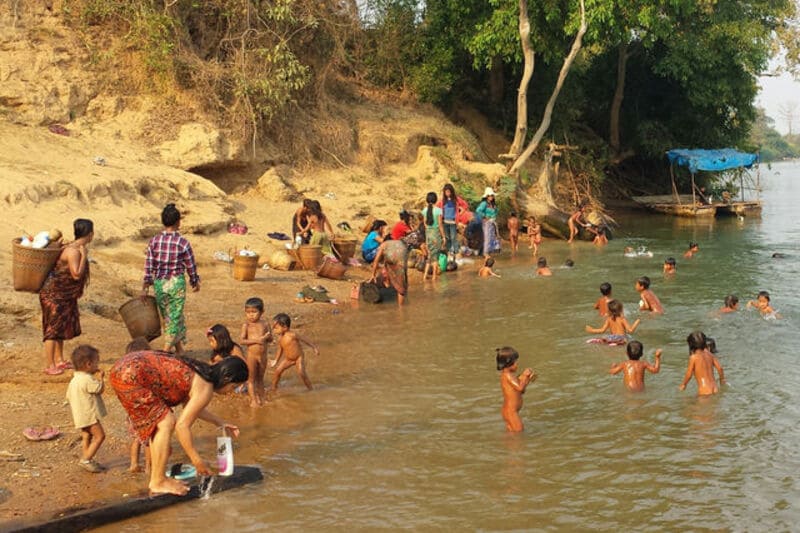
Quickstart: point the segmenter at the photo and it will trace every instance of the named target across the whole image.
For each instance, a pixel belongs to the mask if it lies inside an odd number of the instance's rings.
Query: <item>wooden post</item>
[[[693,210],[697,210],[696,201],[695,182],[694,177],[695,175],[692,171],[691,175],[692,187],[692,200]]]
[[[680,206],[681,202],[681,201],[677,191],[674,174],[674,163],[672,163],[670,167],[670,172],[673,194],[676,201]]]

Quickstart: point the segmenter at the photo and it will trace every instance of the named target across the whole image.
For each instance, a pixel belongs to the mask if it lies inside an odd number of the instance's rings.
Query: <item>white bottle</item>
[[[299,248],[302,244],[302,237],[299,233],[295,238],[295,248]]]
[[[231,437],[227,436],[223,426],[223,436],[217,437],[217,459],[218,475],[223,476],[231,476],[234,471],[234,460],[232,446],[232,441]]]

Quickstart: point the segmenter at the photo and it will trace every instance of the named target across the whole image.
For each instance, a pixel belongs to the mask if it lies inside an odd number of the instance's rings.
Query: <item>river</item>
[[[309,357],[309,375],[317,389],[308,393],[292,373],[286,373],[284,394],[268,407],[253,413],[243,402],[224,402],[243,430],[236,448],[236,462],[261,465],[265,482],[104,528],[108,531],[206,531],[211,523],[230,531],[366,530],[407,528],[417,530],[793,530],[800,521],[800,400],[798,259],[800,255],[800,162],[761,166],[763,217],[705,222],[639,214],[621,215],[615,239],[603,250],[586,243],[545,242],[541,251],[555,267],[553,278],[537,278],[526,246],[518,258],[501,258],[495,266],[502,279],[477,279],[472,269],[444,276],[439,282],[412,286],[408,305],[399,311],[395,305],[364,306],[343,312],[313,327],[322,354]],[[664,350],[661,373],[647,376],[643,394],[626,393],[620,376],[607,375],[610,364],[625,359],[624,349],[586,344],[585,324],[602,324],[592,307],[601,282],[610,281],[630,320],[639,317],[634,281],[647,274],[667,313],[659,317],[644,316],[635,337],[643,342],[648,361],[657,347]],[[501,397],[494,348],[513,345],[521,353],[520,367],[533,366],[540,378],[528,388],[521,413],[526,429],[522,435],[507,435],[500,413]],[[716,397],[698,399],[694,381],[682,393],[678,389],[689,357],[685,337],[696,328],[715,338],[729,385]],[[782,319],[765,321],[753,310],[720,317],[716,313],[726,294],[736,293],[744,304],[760,290],[768,290]],[[647,246],[654,258],[625,258],[624,246]],[[677,258],[678,275],[666,280],[660,269],[666,256]],[[700,252],[690,260],[681,258],[690,240],[699,242]],[[209,458],[213,444],[208,437],[201,445]],[[573,269],[559,267],[568,256],[576,262]],[[788,258],[772,259],[772,252],[786,253]]]

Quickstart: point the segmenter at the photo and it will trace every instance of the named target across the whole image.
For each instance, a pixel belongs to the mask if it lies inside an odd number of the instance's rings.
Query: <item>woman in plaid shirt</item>
[[[156,300],[161,315],[164,321],[164,350],[182,353],[186,339],[186,329],[184,311],[186,292],[186,280],[183,273],[187,273],[193,292],[200,291],[200,282],[191,245],[179,232],[181,216],[174,204],[168,204],[161,213],[161,219],[165,229],[151,239],[147,247],[142,295],[146,296],[150,285],[154,286]]]

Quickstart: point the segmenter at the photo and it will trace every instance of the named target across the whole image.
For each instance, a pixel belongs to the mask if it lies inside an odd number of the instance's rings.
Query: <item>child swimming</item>
[[[738,309],[739,298],[735,295],[731,294],[726,296],[724,300],[724,306],[718,310],[721,313],[729,313],[736,312]]]
[[[685,390],[687,384],[693,376],[697,383],[699,396],[703,396],[715,394],[719,392],[719,388],[714,377],[714,369],[716,369],[719,376],[720,385],[725,384],[724,371],[717,358],[708,351],[707,338],[703,332],[699,331],[694,331],[686,338],[690,353],[689,361],[686,373],[682,382],[678,389],[682,391]]]
[[[613,300],[611,295],[612,289],[611,283],[605,282],[600,285],[601,297],[597,300],[593,308],[599,311],[600,316],[608,316],[608,303]]]
[[[537,261],[537,267],[536,274],[539,276],[552,276],[552,271],[547,265],[547,261],[545,257],[540,257]]]
[[[489,257],[485,257],[484,265],[480,268],[478,272],[478,276],[483,278],[494,277],[501,277],[492,270],[492,268],[495,262],[493,258]]]
[[[646,276],[642,276],[635,282],[635,288],[640,294],[640,303],[639,301],[640,310],[645,311],[650,311],[657,314],[662,314],[664,311],[660,301],[654,293],[649,288],[651,283],[650,278]]]
[[[591,333],[602,333],[608,330],[609,332],[604,338],[604,342],[610,344],[623,344],[627,342],[628,334],[634,332],[640,323],[640,319],[636,319],[631,326],[623,315],[623,304],[617,300],[611,300],[608,304],[608,316],[603,325],[599,328],[594,328],[588,325],[585,328],[586,332]]]
[[[666,275],[672,275],[676,273],[676,261],[674,257],[669,257],[665,259],[663,267],[663,273]]]
[[[699,247],[697,243],[695,242],[690,242],[687,250],[683,255],[684,258],[692,258],[694,254],[695,254],[699,251]]]
[[[760,291],[757,296],[757,299],[748,301],[747,308],[757,308],[763,317],[767,318],[768,317],[775,317],[779,316],[771,306],[769,293],[766,291]]]
[[[628,390],[635,392],[639,392],[644,390],[644,380],[645,370],[655,374],[660,371],[662,350],[658,349],[655,353],[655,364],[652,365],[645,361],[640,360],[643,354],[643,346],[641,342],[637,341],[631,341],[627,346],[627,353],[629,360],[612,365],[609,373],[613,375],[623,372],[624,383]]]
[[[519,413],[523,403],[522,397],[529,383],[536,380],[537,374],[528,367],[518,376],[514,374],[518,368],[517,362],[519,355],[517,351],[510,347],[504,347],[496,350],[497,371],[501,371],[500,382],[504,400],[501,412],[503,418],[506,423],[506,427],[509,432],[520,432],[525,429]]]

